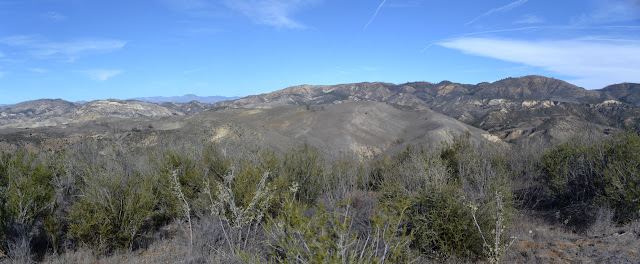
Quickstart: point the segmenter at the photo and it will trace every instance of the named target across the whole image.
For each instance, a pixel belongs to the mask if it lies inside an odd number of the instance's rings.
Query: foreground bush
[[[394,168],[382,188],[384,195],[392,197],[399,193],[412,202],[407,211],[408,228],[413,232],[412,248],[440,261],[453,257],[479,259],[499,259],[503,251],[498,252],[502,245],[510,243],[511,239],[506,234],[514,214],[513,199],[509,182],[512,176],[502,149],[493,146],[472,144],[467,134],[454,139],[451,144],[444,145],[439,149],[427,150],[422,147],[410,147],[393,157]],[[498,236],[487,234],[499,234]]]
[[[599,207],[609,207],[619,223],[639,218],[640,180],[640,136],[631,133],[603,141],[590,143],[570,142],[544,151],[545,155],[523,155],[516,159],[508,155],[514,150],[474,143],[465,135],[437,148],[410,146],[398,153],[371,161],[345,158],[328,161],[312,146],[300,145],[282,154],[263,149],[251,149],[241,153],[230,153],[216,146],[184,146],[177,148],[130,149],[120,144],[98,141],[61,154],[55,161],[44,154],[4,154],[0,159],[0,211],[2,243],[0,249],[17,261],[20,255],[29,262],[30,250],[41,247],[56,254],[88,248],[98,259],[122,250],[137,250],[169,238],[195,256],[184,261],[203,262],[219,260],[258,262],[410,262],[416,259],[429,259],[437,261],[499,261],[514,240],[509,236],[517,202],[512,193],[514,178],[532,175],[537,187],[543,185],[555,209],[571,219],[589,219],[591,211]],[[513,166],[522,156],[532,160],[521,166]],[[22,237],[16,235],[16,226],[21,228]]]
[[[308,210],[304,204],[291,200],[285,202],[283,212],[274,218],[270,218],[265,228],[269,238],[267,242],[272,250],[272,257],[278,262],[289,263],[410,263],[415,257],[409,247],[412,237],[407,233],[403,222],[404,214],[408,206],[407,200],[396,204],[388,204],[382,205],[376,210],[376,214],[370,220],[370,228],[363,233],[356,232],[353,227],[352,209],[348,201],[344,202],[332,212],[328,212],[322,204],[315,206],[312,210]],[[312,216],[305,216],[310,211],[315,211]]]
[[[136,171],[136,169],[114,161],[116,157],[121,157],[127,154],[116,151],[107,154],[97,160],[96,164],[88,164],[84,169],[79,171],[81,180],[78,187],[78,199],[73,205],[69,217],[71,222],[69,234],[77,239],[87,246],[99,252],[107,252],[117,249],[132,249],[137,238],[141,236],[140,229],[144,222],[149,219],[157,205],[158,199],[154,192],[155,179]]]
[[[282,163],[282,172],[290,182],[295,182],[299,184],[299,190],[297,196],[300,201],[311,204],[319,197],[323,189],[322,182],[324,175],[323,161],[319,154],[317,149],[307,144],[302,145],[292,149],[287,153],[284,156]]]
[[[576,225],[593,221],[597,207],[609,207],[613,210],[615,220],[620,223],[626,223],[640,217],[640,136],[636,133],[630,132],[601,142],[591,143],[586,143],[575,140],[562,144],[551,149],[543,156],[541,162],[544,175],[544,184],[554,204],[561,212],[565,222]]]
[[[24,258],[29,259],[31,239],[37,229],[42,229],[42,225],[37,225],[51,213],[50,209],[54,207],[54,189],[53,180],[56,173],[42,160],[35,155],[22,152],[12,155],[3,153],[0,157],[0,228],[0,249],[15,258]]]

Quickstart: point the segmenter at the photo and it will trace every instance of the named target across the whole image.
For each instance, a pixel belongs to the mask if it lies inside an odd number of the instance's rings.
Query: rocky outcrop
[[[640,105],[640,84],[634,83],[624,83],[618,84],[608,86],[602,89],[601,91],[613,97],[619,101],[627,103],[636,105]]]
[[[137,101],[124,101],[112,99],[107,100],[99,100],[90,102],[83,105],[71,115],[76,116],[80,119],[85,119],[90,120],[105,117],[123,118],[142,117],[156,117],[176,115],[183,115],[183,113],[174,112],[167,108],[157,104]]]

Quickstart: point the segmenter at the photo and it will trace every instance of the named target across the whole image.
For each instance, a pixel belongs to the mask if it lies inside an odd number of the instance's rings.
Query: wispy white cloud
[[[95,53],[102,53],[115,51],[123,48],[127,42],[122,40],[100,39],[91,39],[77,40],[62,42],[48,41],[32,35],[17,35],[1,38],[0,39],[0,44],[2,44],[21,49],[34,57],[41,58],[61,57],[67,60],[72,61],[83,55]]]
[[[77,72],[82,73],[86,75],[92,79],[98,81],[105,81],[113,77],[122,73],[124,71],[120,70],[99,69],[93,69],[89,70],[85,70],[79,71]]]
[[[565,29],[570,27],[568,26],[528,26],[524,27],[501,29],[491,30],[479,31],[468,33],[452,36],[449,38],[433,41],[432,41],[424,48],[419,53],[424,53],[428,49],[437,44],[442,43],[461,38],[479,35],[491,34],[511,32],[526,31],[531,31],[545,29]],[[574,28],[573,26],[569,28]]]
[[[201,9],[207,7],[208,5],[207,1],[203,0],[164,0],[164,2],[170,6],[170,7],[175,9],[182,10]]]
[[[219,28],[205,27],[198,27],[194,28],[189,28],[185,30],[186,35],[194,37],[199,36],[205,36],[219,33],[223,31],[223,30]]]
[[[513,23],[518,24],[537,24],[544,23],[545,21],[545,19],[539,16],[531,14],[530,14],[523,16],[521,19]]]
[[[640,25],[627,25],[605,26],[591,26],[569,25],[535,25],[529,26],[479,31],[478,31],[456,35],[443,39],[430,41],[428,45],[419,52],[423,53],[428,49],[437,44],[447,42],[458,39],[463,38],[477,36],[489,36],[498,35],[503,33],[516,32],[538,32],[547,31],[570,32],[587,31],[600,32],[605,31],[610,33],[613,32],[618,32],[618,34],[627,35],[631,34],[631,36],[640,29]],[[600,40],[621,41],[625,39],[620,37],[614,38],[609,38],[601,36]],[[595,37],[593,35],[588,37],[583,37],[583,40],[591,39]],[[629,41],[636,41],[632,36]],[[574,35],[576,34],[572,33],[570,34]]]
[[[47,11],[46,17],[50,20],[51,20],[55,22],[59,22],[67,19],[67,16],[64,15],[58,12],[52,11],[48,12]]]
[[[41,68],[31,68],[28,70],[33,72],[40,73],[45,73],[49,72],[49,70]]]
[[[491,15],[495,13],[498,13],[507,12],[513,9],[518,7],[523,4],[527,2],[529,0],[518,0],[516,1],[511,3],[504,6],[492,9],[481,15],[466,23],[465,25],[468,25],[473,23],[480,19]]]
[[[302,7],[318,2],[318,0],[226,0],[225,2],[228,7],[241,13],[248,17],[256,23],[272,26],[277,28],[298,29],[304,29],[306,26],[292,18],[292,15]]]
[[[217,17],[221,16],[223,12],[221,10],[222,5],[218,2],[222,2],[220,1],[195,0],[162,0],[171,9],[175,11],[181,12],[197,17],[201,17],[208,18]]]
[[[591,10],[578,16],[573,18],[572,22],[575,24],[582,25],[603,24],[617,22],[626,22],[640,19],[640,1],[636,0],[591,0]]]
[[[0,43],[11,46],[23,46],[32,45],[38,42],[35,36],[29,35],[13,35],[15,36],[10,36],[2,38],[0,38]]]
[[[383,6],[387,0],[383,0],[376,10],[372,17],[366,25],[365,24],[364,30],[368,29],[367,28],[373,21],[376,17],[378,13]]]
[[[492,58],[541,68],[561,75],[575,77],[574,83],[590,89],[601,88],[608,84],[623,82],[640,82],[640,42],[628,41],[609,41],[580,39],[556,41],[531,41],[485,38],[460,38],[437,43],[441,46],[462,51],[469,54]]]

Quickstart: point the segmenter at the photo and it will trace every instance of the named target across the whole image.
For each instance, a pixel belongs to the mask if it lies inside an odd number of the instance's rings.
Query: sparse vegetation
[[[537,146],[504,147],[474,143],[465,135],[437,148],[410,145],[400,152],[370,160],[345,157],[325,159],[315,147],[303,143],[282,154],[261,147],[225,148],[218,145],[187,145],[176,147],[132,147],[117,141],[84,142],[59,153],[4,153],[0,159],[0,181],[1,257],[21,262],[39,261],[60,262],[94,260],[112,260],[118,256],[138,256],[135,252],[154,252],[153,261],[186,262],[381,263],[446,262],[518,260],[512,253],[523,239],[549,239],[547,235],[517,219],[530,219],[580,234],[602,233],[617,227],[635,230],[640,219],[640,136],[634,131],[590,142],[575,140],[540,150]]]
[[[594,221],[599,207],[612,208],[615,221],[622,224],[638,219],[640,215],[640,136],[634,132],[629,132],[595,143],[587,143],[574,140],[557,146],[549,150],[542,158],[542,167],[545,176],[544,184],[551,196],[553,204],[559,211],[564,219],[569,223],[585,227],[582,222],[590,223]]]

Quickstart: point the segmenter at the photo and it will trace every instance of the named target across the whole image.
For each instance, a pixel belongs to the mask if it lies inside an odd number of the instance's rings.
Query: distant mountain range
[[[0,107],[0,149],[11,139],[14,147],[27,142],[48,142],[52,138],[66,138],[55,142],[72,142],[70,137],[96,136],[113,136],[113,128],[128,132],[122,136],[129,136],[133,130],[152,134],[136,134],[136,144],[150,144],[165,137],[165,141],[194,138],[216,141],[235,138],[262,140],[261,144],[283,147],[290,145],[291,141],[304,141],[319,145],[333,145],[341,151],[350,151],[365,155],[374,155],[408,144],[419,143],[432,144],[469,132],[477,140],[514,143],[531,140],[559,142],[579,134],[588,135],[605,135],[628,129],[640,130],[640,84],[632,83],[614,84],[598,90],[587,90],[560,80],[539,76],[526,76],[518,78],[509,78],[492,83],[464,84],[445,81],[439,83],[415,82],[402,84],[380,83],[360,83],[333,85],[299,85],[270,93],[223,101],[226,97],[200,97],[194,96],[137,98],[133,100],[98,100],[82,104],[59,100],[43,99]],[[63,127],[75,127],[73,136]],[[30,128],[29,137],[22,135],[24,128]],[[48,133],[35,133],[40,128]]]
[[[188,95],[179,96],[165,97],[161,96],[151,97],[140,97],[130,99],[135,100],[146,102],[157,103],[159,104],[168,102],[173,103],[187,103],[192,101],[196,101],[202,103],[206,103],[210,104],[215,103],[222,101],[233,100],[240,98],[238,97],[211,96],[203,97],[191,94],[186,94]]]
[[[351,101],[373,101],[384,102],[416,109],[430,109],[476,127],[486,130],[503,139],[509,141],[531,138],[544,138],[548,140],[562,140],[570,137],[578,132],[599,134],[627,128],[640,128],[640,84],[626,83],[611,85],[599,90],[587,90],[561,80],[540,76],[526,76],[518,78],[508,78],[493,83],[463,84],[444,81],[436,84],[427,82],[415,82],[396,85],[389,83],[361,83],[334,85],[304,85],[291,87],[266,94],[254,95],[236,100],[216,103],[214,107],[249,108],[270,108],[285,105],[306,105],[333,104]]]

